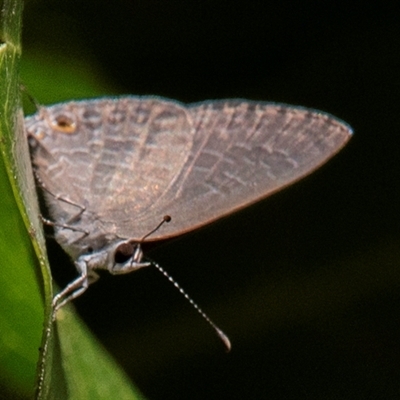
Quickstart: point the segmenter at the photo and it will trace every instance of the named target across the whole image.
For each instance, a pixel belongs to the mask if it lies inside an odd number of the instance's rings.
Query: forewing
[[[310,173],[338,152],[351,136],[351,129],[345,124],[327,114],[307,109],[280,105],[228,100],[229,101],[205,102],[188,108],[194,124],[195,134],[189,158],[166,195],[156,201],[148,211],[144,224],[150,227],[155,222],[147,223],[148,218],[160,220],[163,214],[169,214],[172,218],[170,224],[164,226],[150,238],[155,239],[169,235],[173,236],[194,229],[257,201],[288,185]]]

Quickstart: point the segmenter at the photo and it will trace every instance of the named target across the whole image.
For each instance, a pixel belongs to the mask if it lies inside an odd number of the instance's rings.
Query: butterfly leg
[[[79,210],[76,214],[72,216],[68,222],[71,223],[79,219],[82,214],[86,211],[86,207],[83,205],[77,203],[60,194],[56,194],[49,190],[39,176],[39,175],[36,170],[34,170],[34,174],[38,185],[43,191],[47,193],[51,196],[56,200],[61,201],[67,204],[71,205],[75,207]],[[69,228],[68,225],[67,228]]]
[[[45,225],[59,228],[68,229],[72,231],[79,232],[81,232],[83,236],[82,237],[88,236],[89,235],[89,231],[77,228],[76,228],[70,225],[59,223],[57,223],[45,218],[42,216],[40,216],[42,223]]]
[[[57,311],[66,304],[79,296],[86,291],[90,283],[93,283],[98,277],[98,275],[92,271],[87,272],[87,267],[86,262],[82,260],[82,261],[74,263],[77,269],[81,274],[80,276],[70,283],[59,293],[54,297],[52,302],[53,312],[53,320],[55,320]]]

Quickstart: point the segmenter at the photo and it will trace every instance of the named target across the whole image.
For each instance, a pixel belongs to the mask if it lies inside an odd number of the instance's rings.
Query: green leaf
[[[36,383],[36,399],[133,399],[142,398],[116,364],[99,345],[75,315],[70,307],[60,310],[56,323],[51,322],[51,301],[53,296],[50,273],[38,211],[36,194],[27,143],[23,127],[23,116],[20,104],[19,75],[19,64],[21,53],[20,40],[22,0],[5,0],[1,3],[0,60],[0,187],[0,261],[1,265],[0,284],[0,302],[2,306],[0,314],[0,392],[2,397],[6,393],[9,398],[32,398]]]
[[[2,306],[0,316],[0,385],[8,392],[19,397],[27,397],[32,395],[35,378],[36,363],[38,358],[44,311],[40,269],[35,252],[44,242],[40,234],[40,225],[37,218],[29,217],[37,213],[35,191],[26,141],[23,130],[23,115],[20,105],[18,81],[18,67],[21,51],[19,38],[21,22],[22,1],[3,1],[1,8],[0,59],[0,148],[2,155],[0,162],[0,185],[1,189],[0,204],[0,259],[1,264],[0,287],[0,302]],[[33,246],[29,232],[33,238],[38,231]],[[24,204],[31,205],[25,209]]]

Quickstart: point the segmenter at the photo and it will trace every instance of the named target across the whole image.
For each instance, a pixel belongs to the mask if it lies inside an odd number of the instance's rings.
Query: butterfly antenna
[[[138,243],[143,243],[145,239],[154,233],[165,223],[167,223],[171,221],[171,216],[167,215],[165,215],[162,220],[156,227],[141,238]]]
[[[158,264],[151,260],[150,260],[152,265],[156,267],[178,290],[195,309],[208,323],[214,330],[220,339],[223,343],[228,353],[231,349],[231,343],[228,337],[205,313],[189,296],[177,282]],[[142,237],[138,243],[140,244],[144,242],[144,240],[158,230],[163,224],[171,221],[171,216],[165,215],[160,223],[151,231]]]
[[[186,299],[208,323],[214,330],[220,339],[223,343],[227,352],[231,351],[231,343],[228,337],[205,313],[189,296],[177,282],[159,265],[151,260],[152,265],[153,265],[171,282]]]

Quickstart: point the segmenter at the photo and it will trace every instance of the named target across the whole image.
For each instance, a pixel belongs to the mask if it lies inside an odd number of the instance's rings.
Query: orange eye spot
[[[56,116],[52,122],[52,124],[53,128],[59,131],[66,133],[74,133],[76,129],[76,124],[74,120],[70,117],[66,115],[61,114],[61,115]]]

